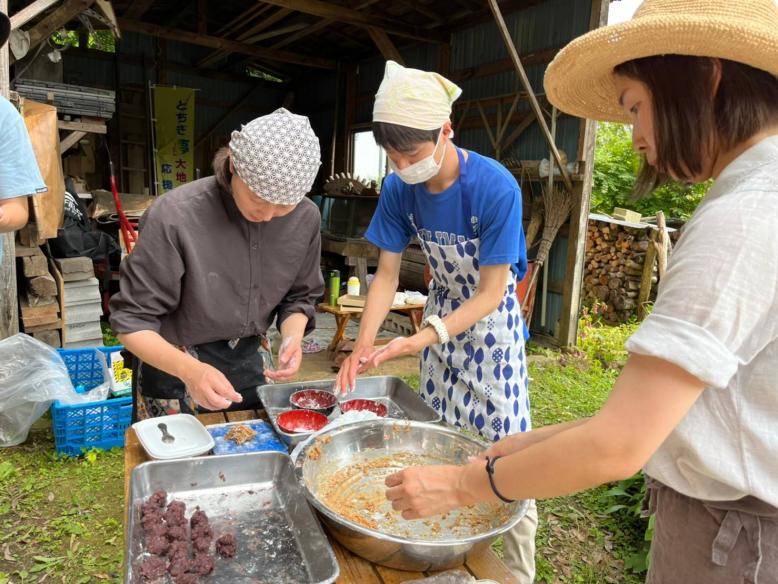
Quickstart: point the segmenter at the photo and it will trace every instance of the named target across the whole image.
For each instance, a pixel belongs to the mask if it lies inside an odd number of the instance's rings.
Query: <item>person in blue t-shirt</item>
[[[27,196],[46,191],[46,186],[41,176],[24,122],[20,115],[8,100],[0,96],[0,233],[10,232],[21,228],[28,222],[28,209]],[[0,47],[7,41],[10,30],[10,21],[5,13],[0,13]]]
[[[386,150],[393,173],[384,179],[377,210],[364,237],[381,249],[377,272],[370,286],[355,348],[340,370],[335,386],[337,393],[355,388],[357,375],[394,357],[421,353],[420,395],[449,424],[474,430],[488,440],[498,440],[506,435],[531,429],[528,383],[524,344],[525,329],[516,292],[516,280],[522,278],[527,268],[520,188],[512,175],[497,161],[457,147],[452,141],[451,106],[462,90],[439,74],[410,69],[389,61],[374,104],[373,131],[376,142]],[[432,277],[422,330],[411,337],[396,339],[381,349],[374,348],[375,337],[391,306],[397,288],[403,249],[417,237],[426,256]],[[522,583],[534,580],[534,536],[538,518],[533,504],[525,519],[505,539],[506,561]]]

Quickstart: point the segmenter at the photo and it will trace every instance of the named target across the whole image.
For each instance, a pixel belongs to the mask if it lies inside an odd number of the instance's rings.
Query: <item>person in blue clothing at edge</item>
[[[421,397],[449,423],[475,431],[490,442],[531,428],[525,349],[525,329],[516,292],[516,282],[522,278],[527,268],[520,188],[512,175],[497,161],[457,147],[452,140],[451,108],[462,89],[436,73],[410,69],[389,60],[374,103],[373,132],[376,142],[387,151],[391,174],[384,179],[378,206],[364,237],[381,249],[377,271],[369,290],[354,351],[341,367],[335,385],[336,392],[353,390],[358,375],[394,357],[421,353],[420,390]],[[396,339],[379,350],[374,345],[375,337],[393,302],[398,283],[403,249],[417,237],[431,269],[432,279],[421,332],[410,337]],[[534,501],[525,518],[504,538],[505,561],[523,584],[533,582],[537,516]]]
[[[0,95],[0,234],[17,230],[26,225],[28,218],[28,195],[45,192],[47,188],[40,172],[23,119],[11,103]],[[10,22],[6,14],[0,12],[0,48],[4,45],[10,34]],[[2,258],[2,247],[0,247],[0,261]]]

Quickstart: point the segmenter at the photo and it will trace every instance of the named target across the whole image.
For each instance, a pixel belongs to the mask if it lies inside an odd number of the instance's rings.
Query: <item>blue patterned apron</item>
[[[420,393],[425,402],[441,414],[445,421],[456,426],[470,428],[489,440],[497,440],[509,434],[531,429],[530,410],[522,318],[513,273],[509,272],[505,293],[497,309],[472,327],[444,344],[437,343],[422,350]],[[460,166],[460,182],[463,210],[471,219],[467,240],[451,245],[443,245],[423,240],[415,221],[418,216],[414,186],[414,215],[410,218],[431,269],[432,280],[424,317],[435,314],[444,318],[477,292],[479,281],[479,240],[477,222],[471,213],[471,202],[466,163],[461,150],[457,149]]]

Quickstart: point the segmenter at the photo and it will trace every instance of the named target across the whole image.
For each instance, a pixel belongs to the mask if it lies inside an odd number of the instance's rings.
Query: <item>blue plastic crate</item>
[[[63,404],[58,401],[54,402],[51,409],[56,452],[69,456],[77,456],[90,449],[109,449],[115,447],[123,447],[126,429],[131,425],[132,409],[132,396],[79,404]],[[106,381],[97,351],[102,352],[108,362],[110,353],[120,350],[124,347],[108,347],[93,349],[59,349],[58,352],[67,366],[72,382],[79,393],[85,393]]]

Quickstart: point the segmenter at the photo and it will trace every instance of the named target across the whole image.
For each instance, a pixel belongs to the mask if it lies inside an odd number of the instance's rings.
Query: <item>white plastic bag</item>
[[[33,423],[40,418],[56,399],[68,404],[93,402],[106,398],[110,389],[110,381],[84,394],[78,394],[73,387],[66,366],[57,352],[49,346],[25,334],[18,334],[0,341],[0,447],[14,446],[24,442]],[[106,372],[107,368],[104,357],[99,354]]]

